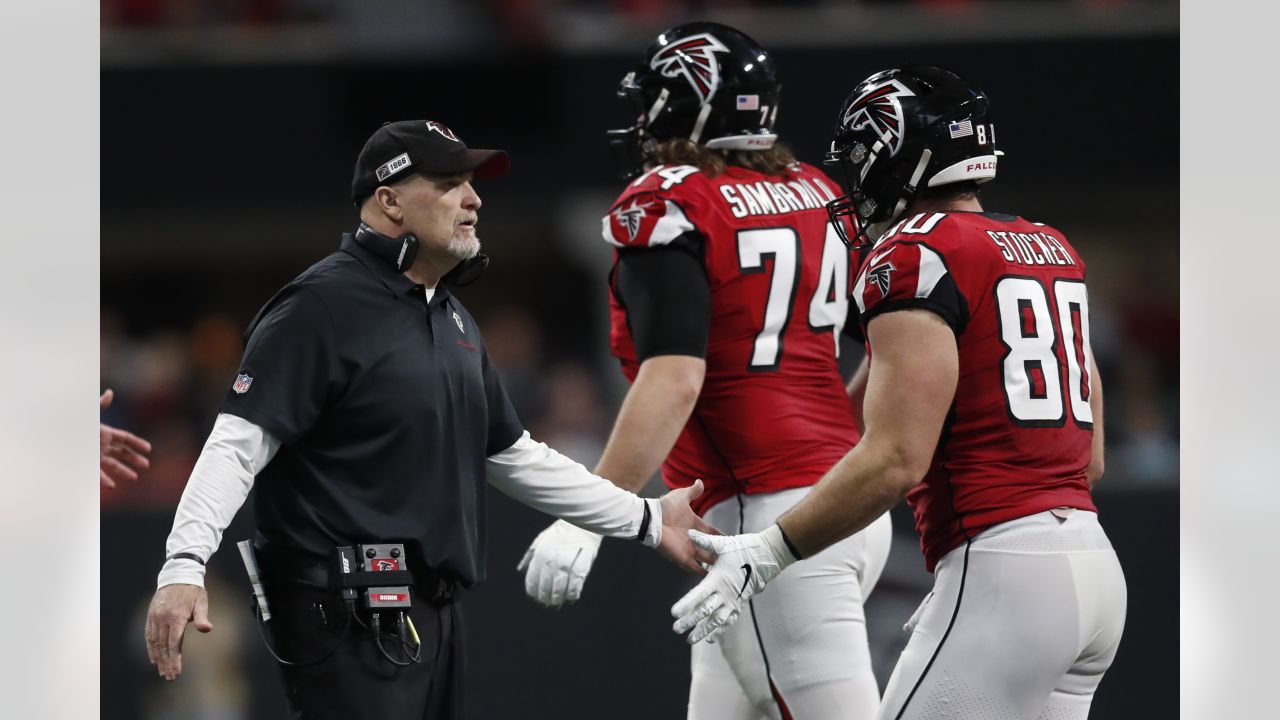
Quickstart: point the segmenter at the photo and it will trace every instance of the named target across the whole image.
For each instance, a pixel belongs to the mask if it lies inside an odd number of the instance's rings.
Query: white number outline
[[[840,238],[833,224],[827,223],[817,285],[809,304],[808,319],[809,329],[815,333],[832,332],[835,357],[840,357],[840,337],[848,317],[850,293],[851,258],[846,246]],[[825,298],[829,294],[835,298],[830,301]]]
[[[1091,381],[1090,369],[1086,367],[1091,352],[1087,290],[1081,281],[1061,279],[1053,280],[1054,307],[1049,305],[1049,292],[1042,280],[1036,277],[1005,275],[996,282],[994,292],[999,339],[1006,350],[1000,361],[1001,387],[1010,420],[1019,426],[1059,428],[1065,426],[1068,408],[1075,424],[1084,429],[1093,429],[1093,418],[1085,383]],[[1039,361],[1045,384],[1045,396],[1039,399],[1030,395],[1029,362]],[[1022,336],[1021,301],[1029,302],[1036,317],[1036,336]],[[1010,391],[1010,374],[1016,376],[1016,386],[1025,378],[1028,389],[1028,397],[1014,397]],[[1079,312],[1081,348],[1078,355],[1075,346],[1075,326],[1072,320],[1075,312]],[[1034,417],[1027,417],[1032,402],[1038,406],[1052,408],[1053,412],[1037,412]],[[1009,291],[1003,306],[1001,287],[1015,280],[1020,285]],[[1014,327],[1006,323],[1005,314],[1009,300],[1015,301],[1012,307]],[[1046,325],[1052,342],[1045,346]],[[1015,349],[1010,340],[1023,346]],[[1037,341],[1028,346],[1024,341]],[[1052,363],[1046,364],[1051,355]]]
[[[762,327],[754,339],[748,365],[749,372],[767,372],[779,370],[783,355],[786,330],[791,321],[800,279],[803,272],[803,249],[799,233],[793,226],[741,229],[736,235],[739,270],[745,275],[762,273],[769,269],[767,261],[772,258],[772,268]],[[847,318],[850,299],[849,275],[852,271],[850,254],[832,224],[826,223],[817,286],[808,306],[807,324],[812,333],[832,332],[834,357],[839,357],[839,339]],[[780,309],[783,296],[787,300],[784,314]],[[792,263],[792,271],[788,276],[785,265]],[[816,325],[815,320],[819,322],[830,320],[830,324]],[[827,301],[827,294],[834,294],[835,300]],[[781,265],[784,272],[777,272]]]
[[[769,269],[767,261],[772,259],[772,270],[762,326],[753,343],[748,369],[752,372],[765,372],[778,370],[782,356],[786,328],[790,321],[800,278],[802,249],[799,234],[794,227],[772,227],[740,230],[736,235],[739,270],[745,275],[764,273]],[[779,309],[781,297],[786,297],[785,311]],[[785,272],[788,261],[792,266],[790,275]]]

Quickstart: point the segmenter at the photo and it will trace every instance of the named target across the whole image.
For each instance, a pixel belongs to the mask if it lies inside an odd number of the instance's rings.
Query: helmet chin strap
[[[694,124],[692,131],[689,138],[693,142],[698,143],[706,122],[711,112],[712,108],[711,103],[708,102],[703,104]]]
[[[646,125],[652,125],[661,111],[665,106],[669,97],[669,89],[663,88],[651,107],[647,115]]]
[[[892,214],[885,222],[891,223],[897,220],[915,194],[920,180],[926,167],[931,159],[932,153],[930,149],[926,148],[921,152],[921,157],[908,183],[904,188],[905,192],[896,205]]]

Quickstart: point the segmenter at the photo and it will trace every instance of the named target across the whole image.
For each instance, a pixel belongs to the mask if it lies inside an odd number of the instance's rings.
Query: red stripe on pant
[[[794,720],[794,719],[787,705],[781,695],[771,678],[769,680],[771,692],[779,707],[783,720]]]

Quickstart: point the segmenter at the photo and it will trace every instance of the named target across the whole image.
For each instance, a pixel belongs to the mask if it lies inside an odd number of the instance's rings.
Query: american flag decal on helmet
[[[870,127],[881,140],[889,147],[891,156],[897,154],[903,144],[905,120],[900,98],[907,96],[915,96],[913,92],[896,80],[889,80],[883,84],[873,87],[854,101],[844,115],[842,125],[851,130],[855,130]]]
[[[708,102],[720,86],[721,79],[719,63],[714,54],[720,52],[729,52],[728,48],[710,33],[700,33],[671,44],[655,54],[650,63],[650,67],[665,77],[671,78],[684,77],[689,83],[703,104]]]

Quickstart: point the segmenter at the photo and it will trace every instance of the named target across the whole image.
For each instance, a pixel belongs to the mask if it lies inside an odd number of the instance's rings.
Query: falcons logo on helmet
[[[436,132],[451,141],[456,142],[460,142],[456,135],[447,127],[436,121],[428,121],[426,125],[429,131]]]
[[[914,96],[913,92],[896,80],[890,80],[866,91],[853,102],[843,117],[842,125],[849,130],[858,130],[869,126],[890,148],[890,156],[896,155],[903,143],[905,121],[901,101],[901,97]]]
[[[641,204],[634,200],[628,207],[616,210],[614,214],[620,225],[626,228],[630,241],[634,242],[641,226],[641,222],[650,204],[646,203]]]
[[[650,62],[650,67],[665,77],[672,78],[683,76],[689,83],[699,98],[701,104],[705,104],[715,93],[721,82],[720,67],[714,53],[729,52],[728,48],[710,33],[701,33],[678,41],[664,48],[654,55]]]

